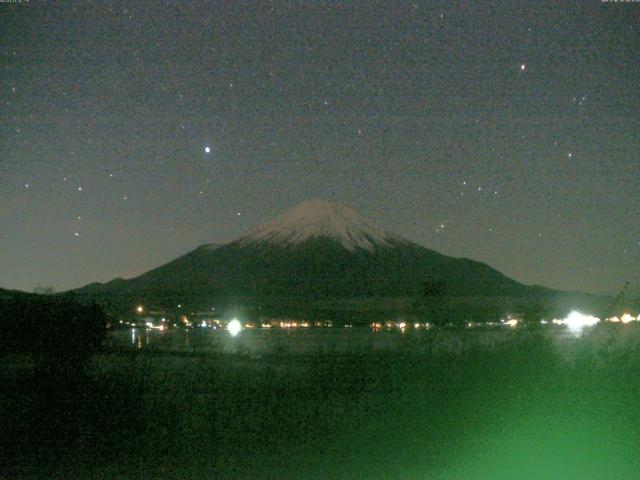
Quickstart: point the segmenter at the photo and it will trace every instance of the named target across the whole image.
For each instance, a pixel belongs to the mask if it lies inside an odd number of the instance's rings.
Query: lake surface
[[[553,340],[562,351],[569,352],[587,345],[591,348],[602,349],[617,349],[627,347],[640,347],[640,325],[601,325],[575,332],[563,327],[548,327],[534,330],[521,327],[489,327],[446,329],[396,329],[375,331],[367,327],[300,328],[294,329],[243,329],[235,338],[227,330],[206,328],[159,330],[141,328],[118,330],[110,333],[107,342],[107,348],[118,350],[177,353],[214,354],[226,353],[256,356],[269,355],[286,355],[364,353],[399,351],[429,355],[444,353],[458,353],[471,349],[496,347],[516,338],[541,335]]]
[[[230,479],[443,480],[538,480],[547,478],[569,480],[636,479],[640,470],[640,411],[637,407],[640,390],[640,329],[638,325],[602,325],[579,332],[553,327],[537,329],[516,328],[416,329],[375,332],[368,328],[243,329],[235,338],[223,329],[200,328],[160,331],[147,328],[110,331],[105,351],[93,357],[83,376],[53,379],[4,370],[7,394],[0,397],[0,411],[11,412],[5,416],[5,445],[20,453],[0,464],[0,478]],[[3,477],[3,466],[12,467]]]

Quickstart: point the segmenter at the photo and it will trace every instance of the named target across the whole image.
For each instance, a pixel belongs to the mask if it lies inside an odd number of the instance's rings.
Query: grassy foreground
[[[345,354],[290,355],[280,352],[258,358],[236,355],[102,354],[95,357],[83,372],[34,371],[21,357],[5,358],[2,371],[3,393],[0,401],[2,429],[1,478],[142,478],[405,479],[635,479],[640,471],[640,351],[635,340],[619,341],[627,335],[619,329],[602,329],[561,346],[542,333],[523,332],[498,346],[418,355],[410,346],[391,352],[362,351]]]

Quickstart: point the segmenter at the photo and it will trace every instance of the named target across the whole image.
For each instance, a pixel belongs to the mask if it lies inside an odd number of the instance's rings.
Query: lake
[[[566,355],[570,355],[578,349],[591,348],[605,349],[640,348],[640,325],[635,323],[627,325],[604,324],[576,331],[556,326],[537,328],[499,326],[468,328],[418,328],[374,330],[366,326],[321,328],[264,328],[244,329],[235,337],[224,329],[201,328],[160,330],[143,328],[110,331],[106,344],[107,349],[149,352],[212,354],[241,354],[250,356],[328,354],[411,352],[420,355],[454,354],[469,350],[495,348],[516,338],[540,335],[550,340]]]
[[[103,352],[93,357],[84,377],[49,382],[46,378],[23,376],[3,368],[4,382],[11,386],[0,402],[11,445],[18,451],[7,462],[6,478],[237,479],[317,479],[534,480],[552,478],[567,480],[635,479],[639,470],[640,412],[636,407],[640,392],[640,328],[636,325],[604,325],[578,332],[553,327],[538,329],[498,327],[494,328],[373,331],[367,328],[245,329],[233,338],[227,331],[204,328],[166,330],[129,329],[110,332]],[[16,438],[31,448],[17,448]]]

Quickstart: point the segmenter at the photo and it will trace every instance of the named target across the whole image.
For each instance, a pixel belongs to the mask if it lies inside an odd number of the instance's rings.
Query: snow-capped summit
[[[300,204],[271,221],[261,226],[239,239],[237,243],[242,246],[261,243],[279,244],[294,246],[314,238],[328,238],[338,242],[351,252],[359,248],[372,251],[377,247],[391,246],[394,242],[402,241],[402,239],[378,227],[362,217],[348,206],[323,200],[315,199]]]
[[[270,222],[231,242],[220,245],[203,245],[174,260],[132,279],[111,282],[103,285],[92,285],[77,291],[89,298],[117,302],[131,306],[141,302],[167,305],[190,302],[198,308],[209,308],[214,303],[265,307],[260,315],[296,315],[308,308],[309,315],[324,317],[332,311],[347,318],[360,315],[368,318],[376,307],[376,317],[385,317],[398,308],[405,315],[407,299],[425,299],[425,282],[438,282],[447,297],[463,296],[480,299],[490,296],[502,298],[533,296],[538,299],[554,294],[551,290],[522,285],[484,264],[467,259],[449,257],[392,234],[364,219],[349,207],[327,201],[313,200],[301,204]],[[352,300],[379,298],[382,303],[352,303]],[[492,302],[479,301],[478,308],[484,312]]]

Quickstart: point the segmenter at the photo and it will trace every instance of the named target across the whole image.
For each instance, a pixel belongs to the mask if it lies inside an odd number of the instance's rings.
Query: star
[[[75,237],[79,237],[79,232],[75,232],[74,235]]]
[[[210,147],[208,146],[206,146],[204,150],[205,152],[205,153],[209,154],[210,152]]]
[[[520,71],[524,72],[526,68],[526,66],[524,63],[520,65]]]
[[[78,187],[77,188],[78,191],[82,191],[84,189],[80,186]]]

